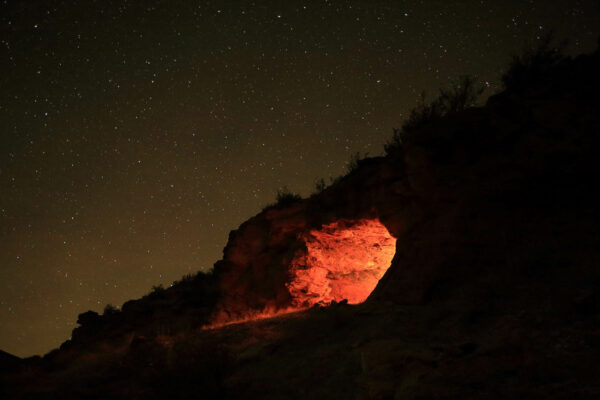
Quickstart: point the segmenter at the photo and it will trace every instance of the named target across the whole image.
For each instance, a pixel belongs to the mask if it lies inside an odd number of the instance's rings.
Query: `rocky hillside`
[[[530,59],[528,63],[515,64],[505,80],[507,90],[490,98],[484,107],[446,113],[407,130],[388,147],[388,156],[361,160],[352,172],[308,199],[290,198],[266,209],[231,233],[222,258],[211,273],[189,277],[167,289],[158,288],[145,298],[125,303],[120,310],[81,314],[71,340],[42,358],[26,359],[2,369],[2,389],[6,398],[145,398],[299,398],[380,399],[517,398],[585,399],[600,397],[600,373],[596,365],[600,352],[600,195],[594,190],[599,178],[600,134],[600,52],[571,59]]]

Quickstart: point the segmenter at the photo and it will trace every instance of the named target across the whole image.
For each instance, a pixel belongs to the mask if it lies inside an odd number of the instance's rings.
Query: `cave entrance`
[[[395,252],[396,240],[378,219],[364,219],[362,220],[339,220],[303,235],[307,251],[293,260],[290,267],[290,280],[286,285],[291,296],[293,307],[304,308],[319,304],[324,305],[345,300],[350,304],[357,304],[365,301],[389,267]]]

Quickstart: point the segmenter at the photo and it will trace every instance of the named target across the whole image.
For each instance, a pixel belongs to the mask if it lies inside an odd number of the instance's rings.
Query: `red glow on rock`
[[[325,305],[335,301],[347,300],[351,304],[358,304],[366,300],[390,265],[395,252],[396,239],[392,237],[384,225],[377,220],[362,220],[356,221],[340,220],[324,226],[318,230],[313,230],[304,238],[308,253],[293,260],[291,267],[291,281],[286,285],[293,299],[293,307],[304,308],[319,304]]]
[[[325,305],[346,300],[350,304],[357,304],[365,301],[389,267],[395,252],[396,239],[390,234],[385,226],[378,219],[365,219],[363,220],[339,220],[303,234],[300,238],[305,242],[306,250],[299,253],[287,267],[289,279],[282,290],[287,290],[291,297],[291,304],[284,307],[266,307],[262,309],[230,314],[226,308],[213,316],[211,324],[204,326],[204,329],[213,329],[228,325],[273,317],[298,311],[309,308],[316,304]]]
[[[305,308],[293,307],[289,307],[281,309],[266,308],[266,309],[254,312],[249,312],[242,317],[232,319],[225,315],[216,316],[213,323],[203,326],[202,329],[213,329],[236,324],[271,318],[300,311]]]

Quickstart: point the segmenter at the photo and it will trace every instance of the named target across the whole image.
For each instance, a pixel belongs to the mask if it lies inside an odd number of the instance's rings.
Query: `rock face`
[[[383,158],[366,160],[359,169],[318,195],[284,208],[275,206],[252,218],[231,234],[222,259],[214,267],[222,294],[214,320],[218,323],[243,319],[250,314],[294,308],[306,308],[313,305],[345,300],[354,303],[363,302],[389,267],[394,253],[395,240],[382,218],[394,210],[389,203],[390,195],[389,191],[400,178],[399,171],[394,162]]]
[[[403,150],[404,170],[402,199],[404,203],[394,217],[404,222],[406,241],[400,234],[394,263],[374,294],[373,299],[386,299],[415,305],[436,296],[466,295],[465,289],[505,295],[523,285],[523,291],[540,290],[554,292],[559,281],[565,291],[598,278],[592,265],[598,265],[598,236],[591,233],[596,230],[598,195],[590,186],[598,177],[598,166],[600,122],[597,115],[599,75],[593,70],[599,66],[597,53],[592,56],[562,62],[550,73],[521,92],[507,91],[490,98],[486,107],[472,110],[432,123],[407,139]],[[593,286],[580,290],[593,290]]]
[[[589,261],[597,259],[595,236],[587,234],[595,225],[583,212],[594,213],[596,200],[586,184],[594,181],[597,168],[592,161],[598,154],[598,122],[592,115],[598,102],[593,83],[599,81],[593,70],[598,61],[596,55],[559,64],[552,73],[520,93],[508,91],[491,98],[486,107],[474,109],[433,122],[406,138],[400,157],[366,159],[356,171],[322,193],[290,207],[270,210],[250,220],[232,234],[223,259],[215,268],[223,275],[224,312],[234,317],[245,312],[236,308],[284,308],[295,302],[288,289],[294,286],[289,275],[295,261],[306,253],[305,233],[344,220],[379,220],[398,241],[394,263],[371,299],[392,300],[406,304],[418,304],[445,291],[459,288],[466,274],[493,281],[494,291],[502,290],[496,272],[522,277],[524,271],[541,270],[549,280],[552,273],[563,274],[545,265],[545,259],[570,238],[577,237],[580,257]]]
[[[309,199],[269,207],[231,233],[223,256],[210,276],[202,274],[124,305],[121,311],[107,314],[83,313],[72,340],[42,359],[25,360],[2,376],[5,398],[330,398],[382,399],[401,398],[592,398],[600,396],[600,377],[598,373],[600,306],[600,191],[594,190],[600,175],[599,52],[592,55],[562,60],[527,80],[527,86],[513,87],[489,99],[486,105],[431,121],[408,135],[388,156],[361,160],[355,170]],[[297,313],[222,327],[228,323],[266,317],[300,309]]]
[[[285,285],[293,299],[292,305],[296,307],[311,307],[317,304],[326,306],[334,302],[346,301],[350,304],[359,304],[365,301],[389,267],[395,252],[396,239],[392,237],[383,224],[377,220],[361,220],[357,221],[339,220],[303,236],[307,250],[305,254],[292,260],[289,271],[290,281]]]

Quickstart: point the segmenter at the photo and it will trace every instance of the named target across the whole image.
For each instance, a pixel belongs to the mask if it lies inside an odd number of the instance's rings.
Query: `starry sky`
[[[382,155],[382,145],[415,105],[422,90],[432,94],[464,74],[474,75],[491,94],[499,88],[499,79],[511,56],[534,44],[552,28],[558,38],[569,38],[567,53],[577,54],[594,50],[600,27],[600,7],[597,1],[499,1],[378,1],[354,0],[218,1],[2,0],[0,10],[0,349],[22,356],[44,353],[69,338],[78,314],[89,309],[101,312],[107,303],[118,305],[148,293],[153,285],[168,285],[185,274],[209,269],[220,257],[230,231],[274,200],[277,189],[283,186],[306,197],[313,191],[315,180],[343,175],[352,154]]]

